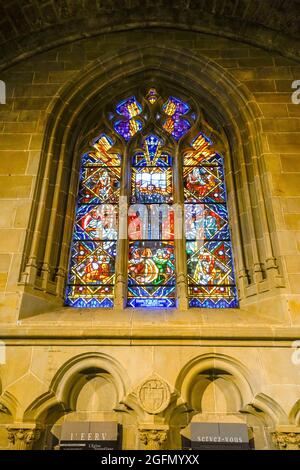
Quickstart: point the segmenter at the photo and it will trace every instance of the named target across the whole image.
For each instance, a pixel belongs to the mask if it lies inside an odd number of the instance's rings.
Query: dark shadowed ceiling
[[[300,0],[104,0],[0,0],[0,66],[4,66],[21,58],[66,42],[107,32],[137,28],[168,27],[206,32],[244,41],[272,50],[276,50],[287,56],[300,58]]]

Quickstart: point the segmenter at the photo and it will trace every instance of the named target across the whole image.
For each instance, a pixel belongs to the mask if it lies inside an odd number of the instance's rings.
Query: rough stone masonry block
[[[16,208],[18,201],[11,199],[12,200],[6,199],[0,199],[0,215],[1,213],[0,222],[0,227],[3,228],[9,228],[13,227],[16,212]]]
[[[288,110],[287,105],[283,104],[261,104],[260,102],[259,107],[261,111],[265,117],[275,117],[273,118],[280,117],[287,117],[288,115]]]
[[[261,92],[259,93],[266,92],[275,92],[275,84],[274,80],[270,79],[259,79],[255,80],[249,80],[246,82],[246,86],[248,87],[250,91],[255,92]]]
[[[276,133],[272,134],[268,134],[268,138],[269,146],[271,152],[290,153],[295,153],[299,152],[300,156],[300,133]]]
[[[30,195],[32,184],[32,180],[33,180],[31,176],[17,175],[19,176],[0,176],[0,198],[22,198],[29,197]]]
[[[17,134],[18,133],[27,134],[32,133],[35,131],[36,127],[36,122],[10,122],[8,123],[4,123],[4,133],[13,133]]]
[[[0,150],[0,175],[18,174],[24,174],[28,163],[28,152],[24,151]]]
[[[280,158],[281,158],[282,170],[285,172],[299,172],[300,174],[300,152],[299,150],[299,154],[285,155],[281,155]]]
[[[0,291],[3,292],[5,291],[6,287],[7,279],[7,275],[8,277],[7,273],[0,272]]]
[[[291,291],[291,293],[296,294],[300,294],[300,274],[293,274],[289,275],[289,280]]]
[[[0,272],[7,272],[9,269],[11,261],[12,255],[7,253],[3,254],[0,254]]]
[[[10,229],[0,229],[0,253],[7,253],[18,252],[22,238],[23,232],[22,230]]]
[[[300,274],[300,255],[289,255],[285,256],[285,260],[288,274],[289,273],[296,273]]]
[[[13,133],[9,134],[3,134],[1,135],[0,144],[0,150],[28,150],[29,143],[31,138],[30,134],[20,134],[16,135]]]
[[[293,214],[285,214],[284,217],[286,225],[289,230],[295,230],[299,231],[300,229],[300,214],[295,213]]]
[[[300,196],[300,174],[294,173],[284,173],[280,175],[276,174],[272,176],[272,181],[274,190],[276,195],[281,196]]]

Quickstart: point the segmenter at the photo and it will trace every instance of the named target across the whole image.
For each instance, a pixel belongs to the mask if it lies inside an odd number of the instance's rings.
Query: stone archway
[[[256,8],[251,8],[249,1],[243,2],[239,0],[229,4],[222,1],[216,4],[208,2],[190,2],[183,0],[178,0],[171,2],[161,2],[159,8],[153,8],[153,4],[147,1],[121,4],[112,0],[109,4],[93,3],[92,8],[86,7],[86,3],[71,2],[59,4],[54,4],[48,7],[45,0],[40,2],[40,9],[33,7],[29,10],[25,7],[12,15],[9,8],[3,10],[3,29],[7,34],[1,44],[3,55],[0,65],[4,66],[50,48],[88,37],[92,37],[117,32],[121,33],[138,30],[145,34],[149,31],[166,30],[171,33],[175,30],[186,36],[191,32],[199,34],[203,33],[244,42],[280,52],[285,55],[292,57],[300,57],[296,43],[297,33],[297,6],[295,1],[291,1],[282,8],[279,4],[269,1],[262,4],[258,3]],[[17,54],[11,47],[11,36],[18,45]]]
[[[69,245],[72,229],[72,215],[75,202],[75,191],[78,176],[79,156],[83,141],[87,142],[94,132],[100,111],[120,92],[120,81],[124,94],[146,80],[154,80],[185,92],[202,100],[206,107],[208,114],[221,130],[228,170],[227,185],[231,203],[233,236],[241,302],[245,299],[247,290],[258,292],[258,284],[267,277],[266,291],[283,282],[278,274],[274,248],[269,229],[269,223],[273,216],[271,207],[267,211],[262,194],[269,191],[262,179],[260,167],[261,141],[258,125],[260,114],[248,90],[226,71],[206,57],[197,57],[184,50],[146,46],[141,48],[119,50],[114,57],[110,56],[95,62],[63,88],[46,113],[46,128],[40,166],[30,224],[25,249],[21,280],[24,287],[23,301],[20,314],[20,318],[62,305],[64,284],[68,261]],[[245,162],[250,166],[255,178],[256,191],[250,194],[249,183]],[[258,233],[262,236],[265,242],[258,247]],[[30,295],[30,313],[26,305],[26,298]],[[245,222],[241,221],[239,215],[243,211],[246,215]],[[237,197],[237,191],[243,191],[243,199]],[[39,300],[35,302],[37,285],[39,290]],[[242,229],[243,222],[247,224],[247,230]]]
[[[277,424],[286,422],[287,418],[280,406],[272,399],[259,392],[259,385],[250,371],[239,361],[232,357],[223,354],[213,353],[196,357],[183,367],[176,381],[176,386],[185,405],[185,416],[179,408],[174,414],[173,423],[180,427],[180,419],[185,418],[190,423],[230,424],[239,423],[247,426],[250,441],[253,437],[256,448],[265,449],[272,447],[271,435]],[[182,420],[181,428],[186,428],[183,432],[183,439],[191,439],[190,428]]]
[[[119,411],[127,411],[121,403],[129,386],[129,381],[126,372],[114,358],[102,353],[84,353],[73,357],[60,367],[51,381],[48,392],[39,397],[28,407],[23,416],[24,428],[29,424],[42,432],[42,438],[37,445],[43,448],[50,448],[57,443],[62,423],[82,421],[86,422],[95,421],[106,422],[123,420],[118,416]]]

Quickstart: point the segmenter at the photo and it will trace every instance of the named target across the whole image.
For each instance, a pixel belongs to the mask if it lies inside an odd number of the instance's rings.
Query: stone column
[[[124,196],[120,196],[119,201],[119,226],[118,233],[117,250],[118,254],[116,259],[115,270],[114,309],[124,309],[126,302],[127,269],[128,247],[127,233],[128,213],[128,209],[127,198]]]
[[[273,443],[277,450],[300,450],[300,427],[292,426],[282,426],[277,428],[275,432],[272,433],[272,439]]]
[[[7,426],[9,446],[12,450],[31,450],[35,441],[39,439],[41,434],[41,430],[34,424],[28,423],[30,424],[21,423],[17,425],[11,425]]]
[[[145,450],[160,450],[165,442],[167,438],[168,429],[167,425],[162,427],[157,427],[153,428],[147,427],[143,427],[139,428],[139,436],[140,440],[143,445]]]
[[[182,158],[181,154],[177,148],[174,160],[174,202],[173,206],[174,214],[175,261],[176,271],[176,286],[178,302],[178,309],[184,311],[188,309],[187,280],[186,269],[186,250],[185,241],[184,218],[185,217],[184,210],[183,182],[182,177],[183,173]]]
[[[121,175],[121,183],[118,210],[119,212],[117,250],[117,254],[115,268],[115,277],[114,300],[114,309],[121,310],[125,307],[127,296],[126,292],[127,284],[128,252],[128,196],[130,193],[130,157],[125,146],[123,150],[123,157]]]

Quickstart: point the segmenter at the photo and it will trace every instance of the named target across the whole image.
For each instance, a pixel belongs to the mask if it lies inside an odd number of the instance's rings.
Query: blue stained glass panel
[[[163,123],[163,128],[177,140],[184,136],[190,128],[191,126],[190,122],[182,117],[182,116],[187,114],[190,110],[190,106],[185,102],[177,98],[171,96],[163,106],[162,108],[164,112],[168,117]]]
[[[202,241],[189,241],[186,243],[187,261],[187,268],[189,284],[202,285],[224,285],[228,284],[232,285],[235,283],[233,271],[231,245],[229,241],[204,242]]]
[[[224,182],[223,168],[219,166],[208,167],[208,166],[189,167],[185,166],[183,170],[184,188],[185,202],[200,203],[226,203],[226,196]]]
[[[116,112],[120,115],[124,116],[125,118],[130,119],[138,115],[142,112],[142,107],[138,101],[136,100],[135,96],[131,97],[121,101],[117,106],[116,108]]]
[[[117,120],[114,124],[114,128],[116,132],[120,135],[127,141],[129,141],[137,132],[141,130],[143,126],[141,120],[137,119],[131,119],[129,120]]]
[[[184,208],[185,210],[185,234],[186,240],[225,240],[230,239],[228,223],[228,217],[226,205],[222,204],[185,204]]]
[[[161,167],[165,168],[172,165],[172,157],[166,152],[164,152],[162,148],[163,144],[162,140],[152,133],[151,135],[147,136],[143,144],[144,151],[135,153],[132,160],[133,166],[142,167],[150,166],[157,167]]]
[[[129,263],[128,265],[129,285],[148,285],[154,287],[169,284],[175,285],[175,265],[174,246],[173,242],[157,241],[131,241],[129,244]]]
[[[171,96],[170,96],[167,101],[163,106],[163,110],[167,115],[172,116],[175,114],[178,114],[183,115],[188,113],[190,109],[190,106],[185,102],[175,97]]]
[[[145,239],[150,240],[174,240],[174,212],[167,204],[135,204],[130,207],[128,215],[128,236],[130,240],[141,240]]]
[[[120,167],[96,167],[86,166],[81,169],[80,176],[80,182],[78,200],[78,204],[88,204],[115,203],[119,203],[120,187],[120,175],[121,171]]]
[[[118,232],[118,209],[116,203],[118,202],[120,186],[120,155],[111,150],[115,142],[105,134],[101,134],[94,142],[92,151],[83,155],[80,172],[80,182],[78,199],[75,218],[68,284],[66,292],[66,305],[79,308],[101,308],[113,306],[115,274],[116,243]]]
[[[88,204],[83,204],[78,207],[76,215],[74,234],[74,240],[116,240],[118,235],[118,211],[116,206],[105,204],[96,205]]]
[[[192,141],[190,149],[185,152],[183,160],[184,166],[183,170],[184,182],[186,246],[187,260],[188,288],[189,306],[199,308],[234,308],[238,306],[237,289],[235,283],[235,279],[226,200],[226,192],[224,179],[223,158],[214,151],[212,142],[204,133],[199,133],[197,137]]]
[[[135,204],[130,211],[128,220],[129,250],[128,275],[128,306],[135,308],[143,307],[160,308],[175,307],[175,266],[174,243],[168,240],[174,240],[174,213],[168,205],[173,201],[172,166],[172,158],[168,153],[163,151],[163,140],[154,134],[149,134],[142,143],[143,150],[135,153],[132,160],[131,193],[131,202]]]
[[[158,167],[145,167],[141,168],[132,168],[132,193],[131,202],[136,203],[167,203],[172,201],[172,172],[171,168],[165,169]]]

